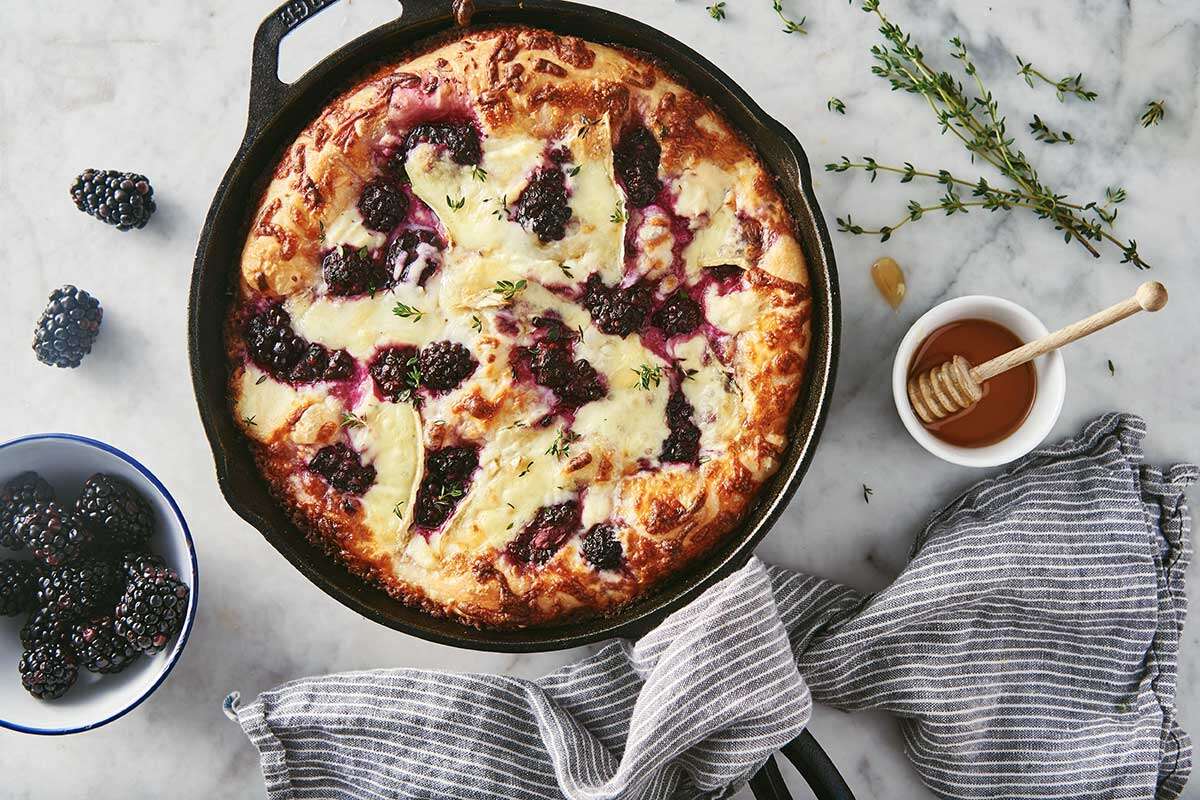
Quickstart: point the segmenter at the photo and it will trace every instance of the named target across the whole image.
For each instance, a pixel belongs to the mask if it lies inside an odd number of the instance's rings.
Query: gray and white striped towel
[[[945,798],[1173,798],[1179,796],[1191,768],[1191,745],[1175,718],[1176,661],[1185,608],[1183,575],[1190,553],[1188,512],[1181,493],[1198,475],[1188,464],[1162,470],[1141,463],[1142,420],[1112,413],[1093,422],[1075,439],[1037,451],[998,477],[981,481],[936,515],[916,541],[911,562],[892,586],[874,595],[753,561],[638,642],[612,642],[592,657],[538,680],[403,669],[348,673],[288,682],[242,707],[235,692],[225,703],[260,752],[269,798],[565,798],[579,799],[719,797],[748,778],[773,751],[796,736],[809,720],[812,698],[844,709],[881,708],[898,715],[912,763],[930,789]]]

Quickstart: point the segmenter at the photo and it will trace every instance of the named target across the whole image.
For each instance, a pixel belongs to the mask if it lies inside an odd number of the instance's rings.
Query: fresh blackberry
[[[571,214],[567,201],[565,177],[560,168],[538,170],[518,197],[515,204],[515,219],[530,228],[543,243],[562,239]]]
[[[290,315],[281,304],[275,303],[250,317],[244,325],[244,337],[250,357],[262,369],[277,379],[296,383],[341,380],[353,374],[353,359],[343,350],[330,351],[321,344],[309,343],[292,332]]]
[[[582,539],[582,551],[586,560],[598,569],[615,569],[620,566],[622,559],[622,547],[615,537],[615,529],[611,524],[601,523],[592,526]]]
[[[43,608],[57,611],[77,617],[110,607],[117,600],[125,583],[125,575],[115,563],[102,559],[88,559],[71,564],[43,571],[36,581],[38,604]]]
[[[378,231],[387,232],[398,226],[408,212],[409,203],[405,193],[386,180],[377,179],[365,185],[357,205],[358,209],[363,217],[367,228]]]
[[[322,260],[322,273],[330,295],[339,296],[355,296],[374,293],[385,288],[389,285],[388,277],[383,268],[371,256],[366,247],[354,248],[348,245],[343,245],[328,252]]]
[[[48,303],[36,325],[32,347],[38,360],[45,364],[62,368],[77,368],[90,351],[101,327],[103,312],[99,301],[87,292],[70,285],[65,285],[49,294]]]
[[[116,635],[112,616],[100,616],[82,622],[75,626],[69,636],[69,643],[76,656],[79,665],[94,673],[110,674],[120,672],[137,658],[141,652],[136,645],[123,636]]]
[[[35,597],[37,572],[35,563],[27,561],[8,559],[0,561],[0,616],[13,616],[31,609]]]
[[[605,333],[623,337],[638,330],[642,325],[653,301],[653,291],[649,285],[639,282],[627,287],[606,287],[598,273],[591,273],[585,284],[582,302],[590,313],[596,326]]]
[[[435,392],[443,392],[452,390],[475,371],[478,363],[465,346],[449,341],[439,341],[430,344],[420,351],[418,362],[422,385]]]
[[[292,368],[288,376],[292,382],[301,384],[322,381],[332,381],[343,380],[350,377],[354,370],[354,360],[345,350],[330,350],[318,343],[310,343],[301,357]]]
[[[65,694],[74,684],[78,675],[77,661],[70,648],[60,643],[49,643],[34,647],[23,654],[19,664],[19,670],[23,687],[32,695],[38,699],[47,700],[55,699]]]
[[[662,185],[658,178],[658,171],[661,154],[661,146],[650,131],[645,126],[636,126],[622,136],[614,150],[614,168],[623,185],[628,205],[634,208],[642,208],[653,202],[660,192]]]
[[[189,594],[188,586],[174,577],[170,570],[159,570],[131,579],[115,609],[113,623],[115,633],[132,644],[140,651],[152,654],[161,651],[170,639],[182,626],[186,612]]]
[[[17,532],[17,523],[28,511],[29,507],[36,503],[55,500],[55,493],[50,484],[34,472],[28,471],[20,474],[8,482],[0,492],[0,546],[15,550],[23,549],[24,544]]]
[[[418,351],[415,347],[405,345],[384,348],[378,351],[369,366],[369,371],[381,394],[394,402],[400,402],[410,398],[419,381],[419,376],[416,372],[418,361]]]
[[[28,512],[18,523],[17,530],[19,536],[37,559],[50,566],[59,566],[75,559],[93,542],[93,536],[90,530],[72,515],[65,511],[53,500],[30,506]]]
[[[698,461],[700,437],[700,430],[692,420],[694,410],[682,392],[677,390],[669,398],[666,410],[666,420],[670,433],[663,443],[660,459],[665,462],[674,462],[694,464]]]
[[[461,447],[448,447],[432,451],[428,455],[426,459],[426,474],[443,482],[461,482],[467,480],[478,466],[478,453],[474,447],[459,446]]]
[[[703,314],[699,304],[684,291],[680,290],[672,294],[660,308],[653,313],[652,323],[659,328],[668,336],[682,335],[692,332],[703,320]]]
[[[603,398],[606,394],[606,389],[598,373],[590,363],[582,358],[573,363],[568,373],[568,379],[564,385],[554,390],[557,396],[565,405],[575,408],[581,407],[587,403]]]
[[[541,385],[556,390],[565,386],[570,379],[573,362],[569,351],[562,347],[542,344],[530,348],[529,366],[536,382]]]
[[[404,152],[423,142],[445,147],[453,162],[462,165],[478,165],[482,158],[480,135],[474,124],[466,121],[423,122],[414,127],[405,138]]]
[[[278,303],[274,303],[249,318],[244,327],[244,336],[250,356],[258,366],[277,378],[285,381],[291,368],[301,358],[306,343],[292,332],[290,314]]]
[[[156,209],[153,189],[146,177],[138,173],[88,169],[78,176],[71,188],[71,195],[78,209],[122,231],[144,227]]]
[[[74,508],[74,515],[91,529],[98,543],[119,550],[136,550],[146,547],[154,531],[154,513],[149,503],[128,484],[113,476],[97,473],[86,481]]]
[[[449,487],[432,480],[423,480],[417,492],[414,507],[414,522],[419,527],[432,530],[441,526],[453,511],[457,502],[457,496],[461,496],[462,488],[458,486]],[[455,492],[459,493],[456,497]]]
[[[518,562],[526,564],[542,564],[549,560],[580,526],[580,505],[574,500],[540,508],[528,525],[506,545],[506,551],[511,558]]]
[[[39,608],[31,614],[20,631],[20,641],[27,650],[42,644],[64,642],[69,636],[72,626],[78,621],[76,616],[70,612],[52,608]]]
[[[309,469],[324,477],[335,489],[351,494],[362,495],[375,483],[376,471],[372,465],[363,465],[358,453],[342,442],[322,447],[308,464]]]
[[[157,555],[139,552],[125,553],[121,561],[121,570],[126,579],[135,578],[149,571],[156,570],[168,569],[165,561]]]
[[[441,252],[444,248],[444,243],[435,231],[423,228],[407,229],[400,235],[393,239],[388,248],[384,264],[395,282],[408,282],[414,278],[417,285],[422,286],[437,270],[441,264]],[[419,270],[415,276],[410,274],[415,263]]]

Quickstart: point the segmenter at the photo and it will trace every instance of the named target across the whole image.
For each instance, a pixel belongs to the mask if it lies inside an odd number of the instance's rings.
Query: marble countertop
[[[0,4],[0,165],[7,287],[0,297],[0,340],[10,352],[0,412],[0,439],[45,430],[77,431],[110,441],[144,460],[176,495],[195,532],[201,575],[201,607],[192,639],[171,679],[135,713],[93,733],[55,739],[0,732],[0,767],[6,797],[81,797],[102,772],[113,796],[158,796],[144,777],[151,764],[178,798],[260,797],[263,789],[254,750],[219,706],[230,688],[250,697],[286,679],[331,671],[388,666],[484,670],[534,677],[579,656],[577,652],[517,656],[459,651],[397,634],[353,614],[311,585],[222,502],[193,400],[185,347],[186,298],[194,248],[210,199],[243,134],[252,33],[274,0],[131,4],[108,0]],[[1079,343],[1067,351],[1068,397],[1053,437],[1067,436],[1103,410],[1129,410],[1149,420],[1148,455],[1159,463],[1200,458],[1196,296],[1200,294],[1200,236],[1193,207],[1200,178],[1200,11],[1172,0],[969,3],[886,0],[885,7],[939,63],[947,63],[941,44],[956,32],[972,47],[979,67],[1019,129],[1033,112],[1077,135],[1078,145],[1027,145],[1046,178],[1068,192],[1091,197],[1120,182],[1130,193],[1119,220],[1176,298],[1165,311]],[[912,539],[928,514],[981,475],[934,460],[906,435],[891,405],[890,370],[895,345],[912,320],[941,299],[971,293],[993,293],[1025,304],[1053,328],[1128,295],[1144,277],[1111,255],[1096,261],[1026,214],[978,214],[921,221],[886,243],[834,233],[845,319],[836,393],[818,453],[789,509],[759,550],[763,558],[871,590],[881,588],[902,568]],[[803,142],[814,165],[867,152],[887,161],[972,170],[957,143],[937,135],[927,107],[870,75],[867,50],[878,38],[870,19],[842,0],[783,0],[795,17],[807,13],[809,36],[784,36],[767,0],[730,0],[724,22],[710,20],[703,0],[605,0],[598,4],[641,19],[685,41],[726,71]],[[904,758],[897,729],[887,716],[818,709],[811,727],[860,798],[929,797]],[[61,371],[39,366],[28,349],[32,326],[50,288],[74,282],[101,297],[106,308],[103,336],[82,370]],[[160,210],[147,230],[121,235],[76,213],[65,194],[74,174],[89,166],[139,170],[152,177]],[[324,13],[285,43],[284,78],[293,78],[338,44],[397,14],[396,0],[350,0]],[[891,220],[911,197],[935,199],[938,187],[819,173],[815,187],[828,222],[850,210],[862,223]],[[1082,71],[1100,100],[1058,104],[1050,88],[1028,89],[1016,75],[1016,53],[1055,76]],[[1178,704],[1185,729],[1200,723],[1199,627],[1185,631]],[[871,284],[867,267],[885,253],[906,267],[910,293],[898,313],[885,306]],[[1137,122],[1146,102],[1157,97],[1168,103],[1165,122],[1145,131]],[[845,117],[825,110],[830,95],[846,102]]]

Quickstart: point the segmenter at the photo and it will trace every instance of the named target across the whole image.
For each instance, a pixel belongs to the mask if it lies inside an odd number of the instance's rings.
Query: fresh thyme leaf
[[[366,423],[363,418],[351,412],[344,412],[339,428],[350,428],[365,427]]]
[[[568,457],[571,444],[581,439],[580,435],[564,428],[559,430],[554,440],[545,452],[548,455],[553,455],[560,459]]]
[[[477,315],[472,315],[472,328],[477,332],[482,333],[482,323],[480,319]]]
[[[1075,241],[1096,258],[1101,254],[1096,244],[1108,243],[1121,251],[1121,261],[1142,269],[1149,267],[1133,238],[1124,241],[1108,230],[1116,216],[1099,203],[1075,203],[1043,182],[1026,155],[1016,147],[997,102],[983,82],[962,41],[957,37],[950,39],[950,54],[974,85],[970,92],[947,71],[936,71],[926,61],[925,54],[902,29],[882,13],[879,0],[861,0],[861,10],[877,16],[884,42],[871,48],[873,74],[889,82],[893,89],[920,95],[931,109],[943,134],[949,133],[959,139],[975,161],[989,165],[1011,182],[1011,188],[992,187],[984,177],[968,181],[945,170],[923,171],[906,162],[903,167],[882,164],[867,155],[855,162],[844,156],[840,163],[826,164],[826,171],[843,172],[852,169],[866,171],[874,181],[882,171],[898,175],[903,183],[918,177],[933,179],[947,187],[947,193],[936,205],[911,201],[903,218],[890,225],[868,228],[854,222],[850,215],[838,219],[839,230],[856,235],[876,235],[885,241],[904,225],[923,218],[928,211],[941,210],[950,215],[976,208],[992,211],[1024,208],[1062,233],[1066,242]],[[1096,95],[1082,88],[1081,74],[1063,81],[1061,90],[1090,101]],[[1032,65],[1023,73],[1028,80],[1045,79]],[[972,199],[964,200],[958,192],[969,188]]]
[[[560,264],[560,269],[566,278],[573,279],[573,274],[570,267],[565,264]]]
[[[513,528],[514,524],[513,522],[509,522],[506,526],[505,531],[510,530]]]
[[[414,323],[418,322],[423,318],[424,314],[421,310],[398,301],[393,309],[393,314],[401,318],[411,318]]]
[[[568,169],[566,173],[569,177],[574,177],[578,175],[581,169],[582,165],[577,165]]]
[[[268,379],[268,375],[263,374],[255,381],[255,385],[260,385]]]
[[[520,279],[515,282],[504,280],[498,280],[496,285],[492,291],[503,296],[506,302],[512,302],[516,295],[520,293],[526,289],[527,283],[526,279]]]
[[[1112,360],[1110,358],[1107,362],[1107,366],[1111,376],[1115,376],[1115,366]]]
[[[773,0],[773,8],[776,13],[784,24],[783,32],[788,34],[797,33],[806,36],[807,32],[803,26],[806,21],[806,17],[801,17],[799,21],[794,21],[785,15],[782,6],[782,0]]]
[[[454,200],[448,195],[446,195],[446,202],[450,209],[455,211],[460,210],[465,206],[465,196],[460,197],[458,200]]]
[[[502,221],[507,220],[507,199],[506,196],[500,198],[499,207],[490,212],[493,216]]]
[[[403,520],[403,507],[406,503],[403,501],[398,501],[394,506],[392,510],[393,514],[399,519]]]
[[[1165,115],[1165,100],[1155,100],[1148,102],[1146,110],[1141,117],[1141,123],[1143,127],[1149,127],[1152,125],[1158,125]]]
[[[1072,134],[1068,131],[1064,130],[1059,133],[1049,128],[1041,119],[1039,115],[1034,114],[1033,119],[1029,124],[1030,129],[1036,140],[1051,144],[1063,142],[1073,145],[1076,141]]]
[[[827,109],[830,111],[845,115],[845,105],[843,101],[836,97],[831,97],[827,102]]]
[[[862,486],[864,502],[869,504],[871,495],[873,495],[873,490],[864,483]]]
[[[662,366],[656,366],[652,367],[648,364],[643,364],[635,369],[631,369],[635,374],[639,376],[639,387],[643,390],[649,390],[652,384],[657,388],[661,383],[663,376],[663,370]]]
[[[1023,61],[1021,57],[1017,54],[1016,59],[1020,67],[1018,74],[1022,76],[1030,89],[1035,87],[1035,78],[1055,88],[1057,97],[1060,102],[1064,102],[1066,94],[1071,94],[1078,98],[1087,102],[1094,101],[1098,95],[1093,91],[1086,90],[1083,86],[1083,74],[1079,73],[1073,76],[1067,76],[1057,81],[1051,80],[1036,68],[1032,63]]]
[[[710,6],[706,6],[706,9],[712,19],[719,21],[725,19],[726,15],[725,6],[727,4],[723,1],[721,2],[717,2]]]
[[[506,504],[510,509],[514,510],[516,509],[515,505],[510,502],[506,502]]]
[[[487,182],[488,172],[476,164],[472,169],[472,175],[473,179],[483,182]]]
[[[610,221],[617,224],[625,222],[626,218],[625,212],[619,201],[615,207],[613,212],[610,216]]]
[[[252,426],[256,428],[257,424],[255,420],[256,415],[252,415],[243,417],[243,422],[248,426]]]

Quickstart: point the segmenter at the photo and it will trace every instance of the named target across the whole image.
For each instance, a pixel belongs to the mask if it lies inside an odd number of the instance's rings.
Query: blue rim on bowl
[[[179,524],[187,550],[190,563],[189,585],[190,593],[188,612],[168,660],[151,685],[132,702],[101,720],[89,724],[65,728],[38,728],[15,723],[0,717],[0,727],[23,733],[52,736],[72,734],[96,729],[124,716],[139,706],[158,689],[172,671],[182,654],[191,632],[198,603],[198,567],[194,543],[187,523],[175,499],[159,479],[146,467],[131,455],[107,443],[81,435],[66,433],[41,433],[23,436],[0,444],[0,450],[31,441],[44,440],[63,440],[76,442],[103,451],[120,459],[135,469],[150,482],[166,501]]]

